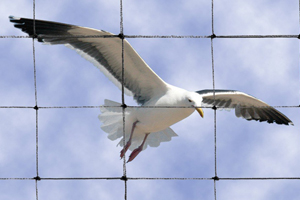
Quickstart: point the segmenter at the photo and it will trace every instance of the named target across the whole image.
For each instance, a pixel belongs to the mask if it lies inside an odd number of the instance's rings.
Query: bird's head
[[[201,107],[202,97],[198,94],[194,92],[189,93],[186,97],[186,103],[190,106],[195,108],[202,118],[204,117],[204,113]]]

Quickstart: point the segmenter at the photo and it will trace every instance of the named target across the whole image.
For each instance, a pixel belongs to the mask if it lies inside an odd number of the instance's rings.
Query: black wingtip
[[[17,17],[10,15],[9,18],[11,20],[15,19]]]
[[[31,37],[36,38],[41,35],[53,36],[54,35],[71,35],[67,32],[71,29],[78,26],[56,22],[47,21],[34,19],[17,17],[11,15],[9,18],[10,22],[14,23],[14,27],[19,29],[26,33]],[[43,39],[38,41],[43,42]]]
[[[21,29],[22,29],[23,25],[24,27],[24,21],[23,23],[22,18],[13,16],[9,16],[9,18],[10,22],[14,23],[14,27]]]
[[[9,18],[10,22],[16,23],[20,21],[21,19],[21,18],[10,15]]]

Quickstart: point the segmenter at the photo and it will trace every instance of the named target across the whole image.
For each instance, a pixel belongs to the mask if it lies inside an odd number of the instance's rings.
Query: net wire
[[[35,106],[0,106],[0,109],[35,109],[36,121],[36,176],[32,178],[13,178],[9,177],[5,178],[0,178],[0,180],[34,180],[35,182],[36,200],[38,200],[38,196],[39,181],[53,180],[57,181],[64,180],[117,180],[124,181],[124,199],[127,200],[127,182],[130,180],[164,180],[168,181],[177,180],[214,181],[214,199],[217,200],[217,182],[224,180],[236,180],[234,181],[243,180],[300,180],[300,177],[244,177],[240,178],[228,177],[218,177],[217,172],[217,111],[217,106],[202,106],[202,108],[212,108],[214,111],[214,177],[209,178],[201,177],[190,178],[180,177],[170,178],[158,177],[154,178],[146,177],[127,177],[126,166],[126,159],[124,155],[123,160],[123,177],[66,177],[62,178],[48,177],[39,177],[39,134],[38,130],[39,118],[39,109],[92,109],[104,107],[114,107],[112,106],[56,106],[38,107],[38,95],[36,77],[36,61],[35,44],[34,39],[37,37],[35,31],[35,21],[34,22],[34,37],[13,35],[5,36],[0,36],[0,38],[32,38],[32,47],[33,69],[35,96]],[[213,40],[220,38],[295,38],[300,39],[300,35],[215,35],[214,30],[214,0],[211,1],[211,30],[212,34],[204,36],[198,35],[124,35],[123,30],[123,1],[120,0],[120,34],[118,35],[101,36],[97,35],[76,35],[71,36],[59,35],[51,36],[51,38],[56,37],[90,38],[101,37],[120,37],[122,40],[122,80],[124,80],[124,56],[124,39],[129,38],[172,38],[176,39],[185,38],[210,38],[211,42],[211,56],[212,78],[212,86],[214,91],[215,89],[214,52]],[[125,112],[126,108],[142,108],[139,106],[128,106],[125,104],[124,81],[122,81],[122,101],[123,123],[123,136],[125,139]],[[299,108],[300,105],[296,105],[284,106],[278,105],[272,107],[279,108]],[[35,0],[33,0],[33,19],[35,19]],[[145,108],[158,108],[158,106],[142,106]],[[168,106],[162,108],[178,108],[179,107]],[[300,18],[300,5],[299,7],[299,20]],[[125,140],[123,140],[123,146],[125,146]],[[215,92],[214,95],[214,102],[215,100]],[[186,108],[185,106],[180,108]]]

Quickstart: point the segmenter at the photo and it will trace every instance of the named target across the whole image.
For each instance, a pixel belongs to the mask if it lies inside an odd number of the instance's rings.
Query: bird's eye
[[[192,100],[190,99],[187,100],[190,102],[192,102]]]

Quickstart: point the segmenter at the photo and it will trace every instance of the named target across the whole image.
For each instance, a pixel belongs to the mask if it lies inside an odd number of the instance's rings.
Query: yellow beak
[[[204,113],[202,109],[200,108],[195,108],[203,119],[204,116]]]

